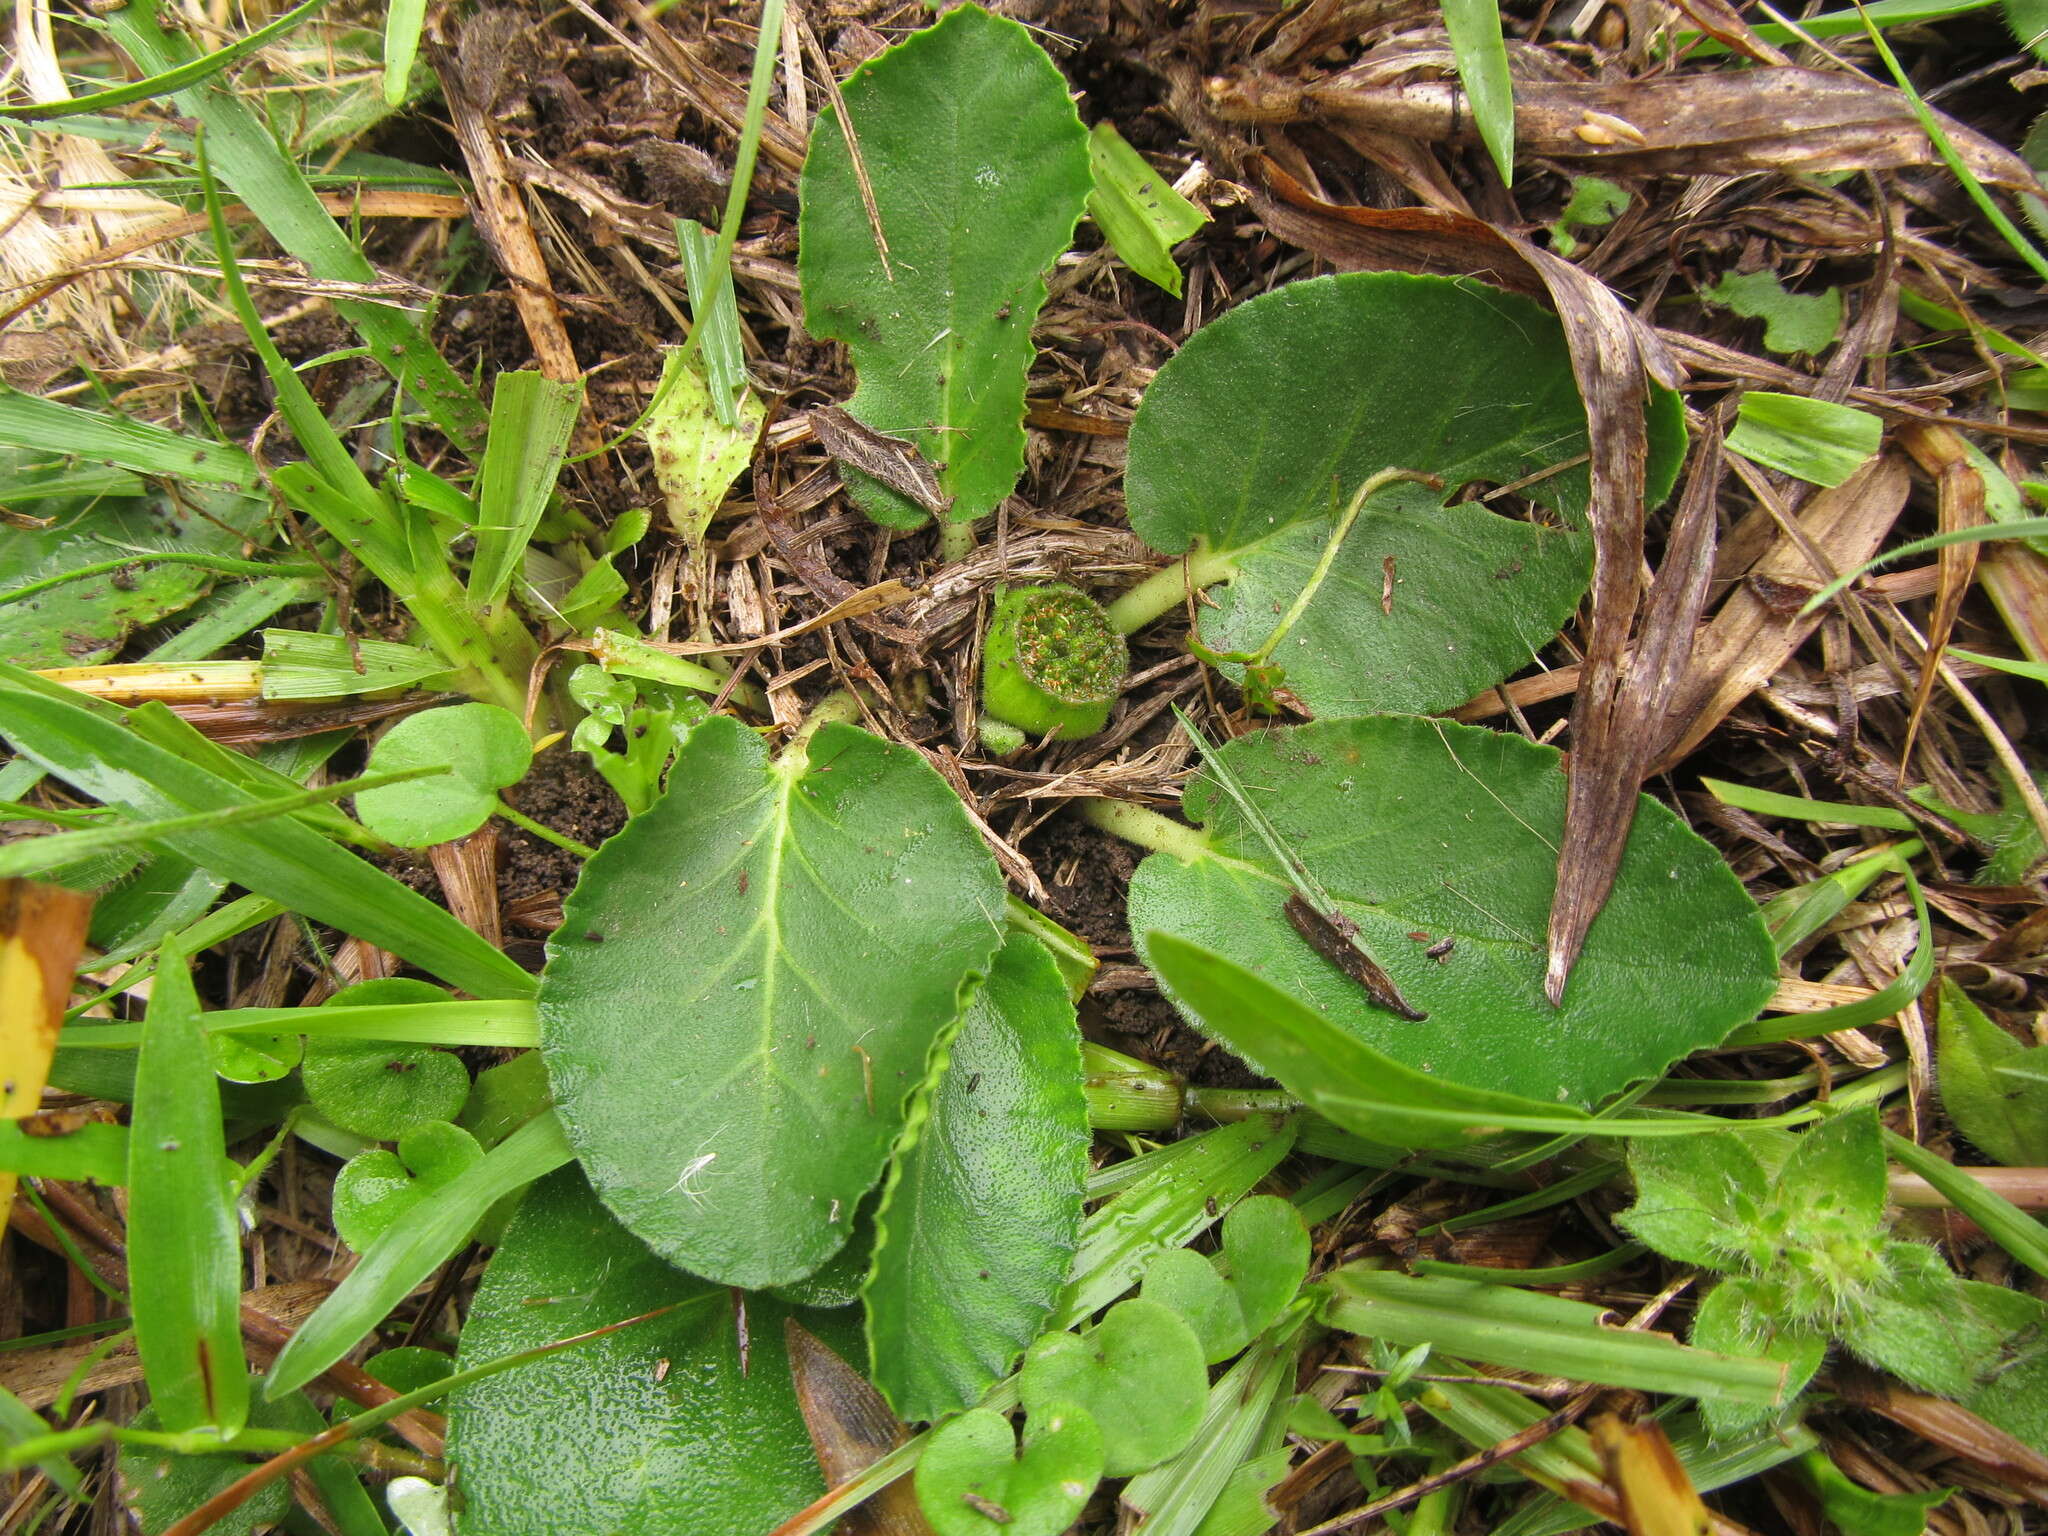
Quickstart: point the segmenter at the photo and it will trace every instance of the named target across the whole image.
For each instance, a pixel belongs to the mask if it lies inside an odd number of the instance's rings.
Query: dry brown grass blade
[[[1612,1414],[1602,1414],[1589,1422],[1588,1433],[1603,1465],[1607,1484],[1619,1490],[1628,1536],[1705,1536],[1714,1523],[1660,1425],[1654,1419],[1631,1424]]]
[[[934,468],[910,441],[876,431],[836,405],[812,408],[807,417],[816,440],[836,462],[853,468],[888,487],[935,516],[943,516],[953,500],[942,491]]]
[[[1799,615],[1803,602],[1841,570],[1859,565],[1875,554],[1906,502],[1911,479],[1903,464],[1889,457],[1874,460],[1841,486],[1814,494],[1799,514],[1798,537],[1783,531],[1757,560],[1692,646],[1688,663],[1666,715],[1666,734],[1652,771],[1665,770],[1692,752],[1739,703],[1766,684],[1821,623],[1824,614]],[[1828,569],[1816,570],[1815,554]]]
[[[1974,1465],[2036,1503],[2048,1508],[2048,1456],[1989,1424],[1957,1403],[1906,1389],[1861,1368],[1846,1365],[1837,1372],[1834,1386],[1845,1400],[1875,1412]]]
[[[2031,660],[2048,663],[2048,562],[2025,546],[2013,541],[2000,545],[1979,567],[1979,581],[1998,609],[2016,643]]]
[[[903,1443],[909,1434],[876,1390],[841,1357],[792,1318],[785,1320],[785,1338],[796,1395],[827,1488],[836,1488]],[[843,1517],[836,1528],[847,1536],[931,1536],[931,1529],[918,1506],[909,1479],[898,1478]]]
[[[1734,174],[1768,170],[1814,174],[1940,164],[1940,159],[1900,91],[1854,74],[1769,67],[1608,82],[1529,80],[1515,84],[1515,135],[1518,155],[1633,174]],[[1247,76],[1226,77],[1210,84],[1210,107],[1225,121],[1341,120],[1427,142],[1479,143],[1479,135],[1449,67],[1448,49],[1425,46],[1375,51],[1339,74],[1300,86]],[[1951,118],[1940,122],[1969,171],[1991,186],[2039,192],[2039,183],[2022,158]]]
[[[503,65],[504,23],[493,19],[510,13],[485,13],[464,23],[460,41],[453,46],[437,31],[429,42],[429,54],[442,84],[447,111],[475,187],[473,208],[476,225],[506,278],[541,372],[551,380],[566,383],[582,378],[546,263],[526,210],[520,183],[496,126],[495,82]],[[578,451],[595,446],[586,402],[584,424]]]
[[[1939,531],[1945,533],[1985,523],[1985,483],[1965,456],[1963,439],[1950,428],[1915,422],[1900,430],[1900,443],[1936,482]],[[1950,638],[1964,599],[1972,586],[1981,546],[1972,542],[1941,548],[1938,557],[1940,583],[1927,628],[1927,644],[1899,756],[1902,765],[1909,761],[1924,712],[1939,677],[1939,658]]]
[[[1773,66],[1784,66],[1790,63],[1788,56],[1756,34],[1746,19],[1726,0],[1675,0],[1678,9],[1704,33],[1726,46],[1758,63]]]

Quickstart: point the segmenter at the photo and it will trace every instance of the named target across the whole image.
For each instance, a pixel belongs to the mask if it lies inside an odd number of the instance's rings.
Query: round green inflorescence
[[[1076,739],[1101,730],[1128,673],[1128,652],[1124,639],[1112,629],[1102,607],[1077,589],[1065,586],[1033,586],[1008,590],[999,597],[984,646],[983,708],[988,715],[1037,735],[1057,730],[1063,739]]]

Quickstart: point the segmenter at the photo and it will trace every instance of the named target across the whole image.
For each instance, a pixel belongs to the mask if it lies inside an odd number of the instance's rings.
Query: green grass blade
[[[1474,122],[1504,182],[1512,185],[1515,122],[1513,92],[1498,0],[1442,0],[1442,10],[1464,92],[1470,103]]]
[[[1759,814],[1794,818],[1818,824],[1863,826],[1892,830],[1913,831],[1915,824],[1909,816],[1892,808],[1812,800],[1753,788],[1703,776],[1702,782],[1719,801],[1742,810]]]
[[[50,1426],[10,1391],[0,1387],[0,1445],[11,1446],[50,1434]],[[90,1501],[79,1472],[66,1456],[54,1456],[36,1464],[39,1470],[69,1498]]]
[[[90,1122],[67,1134],[56,1136],[32,1136],[23,1131],[19,1121],[0,1121],[0,1170],[27,1177],[77,1181],[90,1180],[110,1189],[127,1183],[130,1133],[126,1127]]]
[[[384,34],[384,66],[382,90],[386,104],[395,108],[405,104],[412,70],[417,57],[426,14],[426,0],[391,0],[387,11]]]
[[[1914,541],[1882,553],[1832,581],[1807,601],[1801,610],[1802,616],[1811,613],[1828,602],[1854,581],[1879,567],[1901,559],[1957,544],[1987,542],[2048,536],[2048,516],[1952,529]]]
[[[296,1007],[227,1009],[208,1012],[201,1022],[206,1033],[295,1033],[325,1039],[343,1039],[444,1046],[486,1046],[515,1050],[539,1045],[539,1025],[534,1003],[525,999],[502,999],[479,1002],[462,1000],[388,1004],[331,1005],[314,1010]],[[60,1049],[133,1049],[140,1041],[139,1025],[120,1023],[81,1022],[67,1027],[60,1037]]]
[[[347,283],[374,283],[378,276],[356,243],[321,206],[299,167],[282,149],[241,94],[216,78],[179,90],[172,96],[178,111],[204,125],[217,174],[286,250],[299,259],[315,279]],[[483,439],[486,413],[474,391],[444,360],[408,315],[390,306],[337,297],[333,308],[359,332],[378,362],[407,383],[437,426],[462,448],[473,450]],[[102,24],[143,75],[161,74],[193,61],[193,44],[161,29],[154,0],[136,0],[108,11]]]
[[[527,997],[534,991],[534,978],[443,909],[287,816],[257,828],[229,827],[177,835],[168,845],[196,865],[404,957],[434,975],[479,997]],[[124,729],[124,713],[81,706],[68,691],[14,667],[0,666],[0,730],[18,751],[90,796],[141,821],[253,803],[257,795]]]
[[[1911,1172],[1920,1176],[1960,1212],[1973,1220],[2011,1256],[2040,1275],[2048,1276],[2048,1227],[1976,1179],[1908,1139],[1886,1129],[1884,1135],[1887,1154]]]
[[[141,474],[224,485],[233,490],[253,493],[259,484],[254,462],[239,448],[173,432],[156,426],[37,397],[0,386],[0,445],[38,450],[105,462]]]
[[[251,824],[383,785],[449,772],[444,767],[413,769],[367,776],[273,800],[148,822],[122,821],[109,825],[24,839],[0,846],[0,878],[41,876],[63,864],[110,851],[126,850],[184,833]]]
[[[199,1023],[199,1007],[184,954],[167,944],[149,1003],[138,1062],[130,1144],[128,1250],[133,1321],[139,1353],[159,1420],[170,1431],[212,1428],[227,1436],[242,1429],[248,1412],[248,1378],[240,1331],[241,1262],[237,1216],[228,1180],[226,1150],[217,1082]]]
[[[573,1154],[558,1120],[550,1111],[526,1123],[456,1179],[434,1191],[362,1255],[361,1262],[298,1331],[278,1357],[265,1383],[265,1394],[272,1399],[303,1386],[342,1357],[388,1316],[392,1309],[458,1250],[478,1221],[497,1200],[570,1161]]]
[[[1668,1336],[1605,1326],[1601,1307],[1531,1291],[1471,1281],[1346,1268],[1332,1274],[1320,1318],[1331,1326],[1404,1346],[1428,1342],[1441,1351],[1485,1360],[1493,1364],[1583,1381],[1734,1402],[1778,1406],[1786,1398],[1787,1368],[1770,1360],[1723,1355],[1679,1344]]]
[[[282,357],[263,322],[240,272],[211,168],[203,127],[194,149],[208,223],[229,302],[276,390],[278,409],[317,471],[335,490],[369,506],[378,504],[368,481],[295,370]]]
[[[499,374],[493,394],[489,432],[478,490],[478,525],[468,584],[468,599],[473,608],[497,604],[503,599],[552,494],[583,399],[583,381],[557,382],[529,369]]]
[[[285,36],[323,7],[328,0],[306,0],[301,4],[243,38],[185,64],[141,80],[69,100],[0,107],[0,120],[40,122],[102,112],[194,86]]]

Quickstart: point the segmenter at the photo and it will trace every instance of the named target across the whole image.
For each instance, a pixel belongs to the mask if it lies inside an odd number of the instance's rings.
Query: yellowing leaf
[[[70,991],[71,978],[84,944],[92,898],[63,888],[13,878],[0,884],[0,1115],[17,1121],[37,1111]],[[0,1172],[0,1212],[11,1206],[17,1178],[13,1172]]]

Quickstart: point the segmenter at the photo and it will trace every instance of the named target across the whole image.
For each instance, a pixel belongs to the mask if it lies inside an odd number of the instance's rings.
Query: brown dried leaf
[[[1893,457],[1873,459],[1841,486],[1815,494],[1800,512],[1798,539],[1782,533],[1761,555],[1709,625],[1692,642],[1684,671],[1664,717],[1664,736],[1652,771],[1664,771],[1690,753],[1740,702],[1771,679],[1821,622],[1822,614],[1801,617],[1797,609],[1835,573],[1858,566],[1875,553],[1904,506],[1911,482],[1905,467]],[[1809,551],[1831,568],[1818,572]]]
[[[1945,533],[1986,523],[1986,485],[1966,456],[1962,437],[1950,428],[1914,422],[1901,429],[1899,441],[1936,483],[1939,532]],[[1898,759],[1908,761],[1927,704],[1940,673],[1939,658],[1951,636],[1963,601],[1972,586],[1981,546],[1972,542],[1945,547],[1938,553],[1939,586],[1926,631],[1927,645]]]
[[[1815,174],[1941,164],[1905,97],[1892,86],[1847,73],[1781,67],[1719,71],[1609,82],[1522,80],[1515,84],[1515,137],[1518,156],[1596,166],[1606,173],[1702,175],[1771,170]],[[1347,70],[1304,85],[1244,73],[1210,82],[1210,106],[1225,121],[1341,120],[1427,142],[1478,145],[1479,136],[1456,79],[1448,49],[1426,45],[1376,49]],[[1939,120],[1966,166],[1983,182],[2013,190],[2041,191],[2033,172],[2019,156],[1951,118]]]
[[[911,442],[876,431],[838,406],[816,407],[808,413],[809,424],[819,443],[833,459],[873,478],[935,516],[944,516],[953,502],[941,489],[935,470]]]
[[[2048,1506],[2048,1457],[1952,1401],[1908,1390],[1859,1367],[1846,1366],[1838,1372],[1833,1384],[1846,1400],[1877,1413],[1984,1470],[2039,1505]]]
[[[905,1441],[909,1434],[871,1384],[792,1317],[785,1320],[785,1335],[798,1404],[804,1418],[822,1474],[829,1488],[838,1488]],[[836,1528],[846,1536],[932,1536],[907,1479],[898,1479],[844,1517]]]

